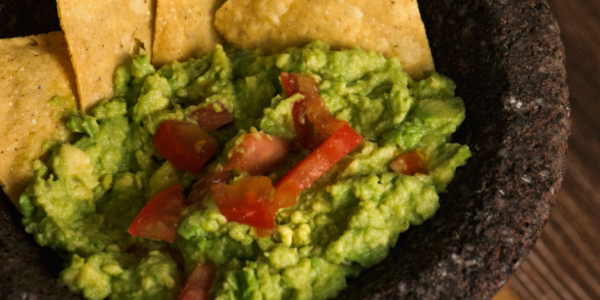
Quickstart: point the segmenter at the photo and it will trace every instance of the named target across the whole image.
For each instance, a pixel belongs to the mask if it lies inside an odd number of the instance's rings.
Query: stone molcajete
[[[403,233],[388,259],[349,281],[349,286],[337,299],[490,299],[518,267],[538,237],[548,217],[565,171],[569,117],[568,89],[565,82],[564,51],[559,35],[559,29],[545,0],[489,0],[447,1],[419,0],[420,6],[438,71],[454,79],[458,87],[457,94],[466,102],[467,118],[455,136],[455,141],[469,145],[474,154],[467,165],[457,170],[457,176],[441,199],[441,207],[434,218]],[[61,268],[60,259],[49,249],[42,249],[23,230],[18,212],[2,193],[0,204],[0,292],[2,299],[81,299],[55,280]],[[38,4],[33,1],[9,1],[0,13],[0,38],[41,33],[59,29],[57,19],[42,17],[56,14],[53,2]],[[26,7],[36,7],[43,10],[29,16]]]

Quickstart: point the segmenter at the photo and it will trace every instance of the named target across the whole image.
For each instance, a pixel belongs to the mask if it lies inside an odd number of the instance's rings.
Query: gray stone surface
[[[58,274],[62,268],[62,261],[51,249],[38,246],[30,235],[25,232],[20,220],[20,214],[3,192],[0,196],[0,300],[55,300],[82,299],[79,295],[70,292],[67,288],[56,281]]]

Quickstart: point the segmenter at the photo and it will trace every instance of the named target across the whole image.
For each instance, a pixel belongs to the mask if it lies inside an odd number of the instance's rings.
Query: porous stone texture
[[[545,0],[418,0],[438,71],[452,77],[458,85],[457,94],[465,100],[468,117],[454,137],[454,141],[469,144],[474,156],[458,172],[447,193],[441,195],[441,208],[433,219],[404,233],[386,260],[349,281],[349,286],[337,299],[490,299],[518,267],[540,234],[561,183],[565,168],[569,119],[568,90],[565,81],[564,50],[559,37],[559,29]],[[69,292],[56,281],[60,267],[59,259],[51,251],[36,246],[30,237],[24,233],[17,212],[2,194],[0,208],[0,299],[75,299],[80,297]],[[0,31],[1,37],[40,33],[38,26],[25,33],[12,33],[4,26]],[[57,13],[48,7],[46,14]]]
[[[62,268],[62,261],[50,248],[42,248],[34,241],[33,237],[25,232],[21,223],[20,214],[3,192],[0,196],[0,300],[58,300],[81,299],[80,295],[74,294],[56,280],[59,272]]]
[[[519,1],[513,0],[419,0],[420,7],[438,71],[454,79],[458,87],[457,94],[465,100],[468,117],[454,137],[455,141],[468,144],[475,155],[458,172],[447,193],[441,196],[441,207],[433,219],[402,234],[395,248],[385,261],[361,274],[338,298],[345,299],[490,299],[517,269],[539,236],[549,214],[564,174],[570,121],[563,46],[559,38],[559,29],[546,2],[542,0]]]

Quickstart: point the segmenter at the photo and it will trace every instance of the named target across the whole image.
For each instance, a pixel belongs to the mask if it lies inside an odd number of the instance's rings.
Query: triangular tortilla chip
[[[62,28],[65,33],[71,55],[76,76],[81,109],[85,112],[101,101],[113,96],[113,74],[116,67],[125,64],[131,60],[132,56],[142,53],[149,53],[151,49],[155,7],[154,0],[58,0],[58,9]]]
[[[402,63],[403,68],[415,79],[422,79],[434,71],[434,65],[425,31],[416,0],[367,1],[357,0],[332,1],[327,0],[229,0],[216,12],[215,25],[226,40],[243,48],[260,48],[269,53],[275,53],[291,46],[303,46],[314,40],[321,40],[329,44],[335,49],[348,49],[357,45],[366,50],[373,50],[388,57],[397,56]]]
[[[19,197],[33,176],[32,162],[40,157],[48,146],[65,141],[69,136],[64,124],[64,117],[77,112],[75,79],[66,42],[62,31],[35,36],[0,40],[0,101],[0,183],[4,191],[13,202],[17,203]]]
[[[212,51],[216,44],[221,44],[225,41],[219,34],[213,26],[214,16],[217,10],[225,0],[158,0],[157,7],[155,27],[155,37],[153,46],[152,61],[154,65],[161,66],[175,60],[184,61],[198,56],[199,53]]]

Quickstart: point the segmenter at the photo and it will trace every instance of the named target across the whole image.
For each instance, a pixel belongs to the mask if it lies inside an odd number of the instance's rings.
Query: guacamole
[[[454,95],[455,85],[450,79],[436,72],[423,81],[414,81],[402,70],[400,61],[357,48],[343,51],[332,51],[323,42],[314,42],[303,48],[290,48],[277,55],[265,56],[259,51],[245,51],[219,45],[211,52],[183,63],[174,62],[158,70],[153,67],[148,56],[137,56],[132,64],[117,68],[114,79],[115,97],[92,109],[90,115],[70,117],[66,126],[78,136],[75,142],[56,147],[47,162],[35,161],[35,180],[20,197],[24,226],[40,245],[52,247],[67,261],[59,279],[72,290],[81,292],[87,299],[176,299],[186,277],[199,262],[215,265],[216,272],[210,293],[214,299],[326,299],[334,297],[346,286],[346,279],[383,260],[396,242],[400,233],[432,217],[439,206],[438,194],[446,189],[455,172],[471,155],[467,146],[450,142],[450,136],[465,118],[464,102]],[[292,105],[303,98],[300,94],[286,95],[280,77],[281,72],[308,74],[315,79],[326,107],[336,119],[347,121],[365,140],[300,194],[295,205],[277,211],[275,232],[263,238],[254,227],[226,220],[211,196],[185,208],[175,241],[171,243],[130,236],[127,230],[142,208],[158,193],[177,183],[189,191],[196,180],[191,174],[176,169],[157,152],[151,141],[163,121],[170,120],[197,122],[191,115],[194,111],[219,104],[234,116],[233,123],[209,132],[218,143],[217,157],[203,168],[208,170],[221,168],[233,146],[247,133],[260,132],[292,141],[297,140]],[[428,172],[411,176],[392,171],[390,164],[403,154],[416,151],[423,154]],[[299,150],[267,176],[275,182],[311,151]],[[249,175],[238,171],[232,183]]]

